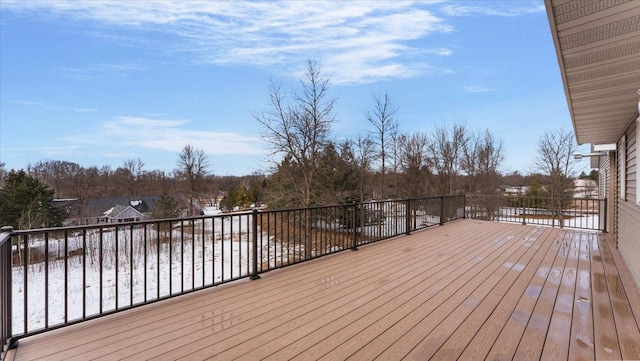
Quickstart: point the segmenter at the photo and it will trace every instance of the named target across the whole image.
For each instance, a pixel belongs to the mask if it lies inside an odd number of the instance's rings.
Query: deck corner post
[[[12,246],[12,235],[14,230],[12,226],[5,226],[1,228],[0,239],[0,314],[1,318],[0,323],[0,360],[4,360],[8,350],[17,347],[17,340],[12,337]]]
[[[466,210],[467,206],[467,194],[464,194],[462,195],[463,199],[463,217],[461,218],[465,219],[467,218],[467,214]]]
[[[413,224],[412,222],[412,218],[411,199],[407,197],[406,202],[405,218],[406,220],[405,231],[405,235],[410,235],[412,229],[411,225]]]
[[[359,219],[362,221],[361,217],[359,217],[358,212],[359,208],[363,206],[357,202],[355,202],[353,206],[352,219],[351,218],[352,230],[352,245],[350,249],[353,251],[357,251],[358,250],[357,245],[357,223]]]
[[[525,197],[523,197],[521,198],[522,202],[522,225],[526,225],[526,214],[525,201]]]
[[[251,280],[255,280],[260,279],[258,272],[258,209],[254,208],[252,212],[252,273],[250,277]]]
[[[441,196],[440,199],[441,200],[440,215],[439,225],[443,225],[444,223],[444,208],[445,196]]]

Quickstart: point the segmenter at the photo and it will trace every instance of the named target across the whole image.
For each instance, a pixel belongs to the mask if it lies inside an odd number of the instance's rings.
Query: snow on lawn
[[[67,235],[66,248],[63,234],[49,234],[47,265],[45,266],[45,239],[32,237],[29,241],[29,264],[26,270],[28,276],[25,290],[25,266],[14,259],[12,303],[13,334],[20,334],[119,309],[191,290],[248,276],[251,272],[253,250],[250,235],[252,217],[248,213],[202,220],[173,222],[170,230],[168,222],[159,230],[154,223],[142,229],[128,226],[107,225],[102,231],[94,229]],[[279,242],[261,233],[258,251],[258,271],[274,268],[298,261],[304,254],[304,245]],[[406,225],[406,217],[386,216],[383,222],[355,228],[357,232],[370,239],[380,239],[403,233]],[[421,227],[439,223],[439,217],[425,214],[415,215],[413,226]],[[349,248],[351,244],[339,246],[326,244],[327,249],[313,249],[314,256]],[[318,224],[314,226],[341,232],[354,232],[341,226],[336,219],[335,223]],[[64,253],[69,255],[65,266]],[[21,246],[13,251],[23,251]]]
[[[216,226],[212,227],[211,218],[204,221],[204,241],[202,231],[202,221],[196,222],[191,233],[191,225],[186,225],[184,234],[180,233],[180,228],[161,232],[159,242],[155,230],[148,230],[145,254],[144,230],[127,227],[102,233],[102,247],[100,247],[100,235],[97,230],[88,232],[84,238],[82,234],[69,235],[67,246],[69,257],[64,265],[64,240],[49,239],[49,260],[47,269],[43,261],[31,262],[27,268],[27,286],[25,291],[24,265],[14,265],[12,274],[13,280],[13,334],[25,333],[24,317],[25,295],[27,299],[27,331],[31,331],[50,326],[82,318],[144,302],[189,290],[246,276],[250,271],[252,249],[247,230],[250,225],[247,216],[215,218]],[[38,247],[44,255],[44,241],[33,240],[29,242],[32,255]],[[86,256],[81,252],[86,241]],[[102,249],[102,265],[100,261],[100,249]],[[44,314],[48,307],[48,315]]]

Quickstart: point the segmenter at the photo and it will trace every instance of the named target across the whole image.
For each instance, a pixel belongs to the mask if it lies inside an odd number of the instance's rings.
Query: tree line
[[[265,194],[266,204],[277,207],[304,206],[392,198],[402,198],[435,195],[451,195],[464,192],[492,194],[497,192],[501,177],[499,169],[504,157],[502,142],[488,130],[478,133],[470,131],[464,124],[438,125],[432,133],[401,133],[397,108],[388,93],[372,94],[372,109],[365,114],[371,128],[351,139],[339,140],[333,136],[331,127],[337,120],[334,110],[337,99],[329,95],[329,78],[323,76],[317,63],[308,60],[304,77],[299,82],[299,86],[288,93],[278,84],[271,82],[268,91],[268,103],[266,109],[253,113],[253,118],[263,126],[263,137],[271,145],[272,167]]]
[[[42,205],[51,198],[74,198],[80,205],[78,217],[88,216],[82,208],[88,199],[112,196],[162,195],[157,216],[162,217],[176,216],[176,209],[186,209],[189,215],[196,215],[202,202],[229,210],[250,207],[262,202],[272,208],[307,207],[319,205],[359,202],[375,199],[401,198],[461,194],[498,194],[503,184],[526,185],[531,177],[518,174],[502,175],[500,169],[504,156],[503,143],[488,129],[476,133],[461,123],[439,124],[430,132],[401,133],[397,107],[388,93],[371,94],[371,109],[363,114],[370,127],[350,139],[338,139],[331,130],[337,118],[334,109],[338,99],[330,95],[330,79],[323,75],[317,63],[308,60],[305,73],[295,88],[287,92],[276,82],[269,83],[266,109],[252,112],[253,119],[262,126],[262,136],[271,149],[267,174],[256,173],[244,176],[217,176],[211,172],[211,166],[205,152],[188,144],[179,152],[173,172],[145,169],[142,159],[130,159],[115,169],[108,166],[86,168],[69,161],[47,160],[28,165],[25,170],[8,170],[0,162],[0,223],[32,227],[55,225],[61,216],[53,213],[48,221],[29,216],[33,211],[8,206],[33,200]],[[538,141],[538,156],[532,168],[541,174],[534,179],[552,196],[565,196],[573,175],[575,141],[571,132],[559,130],[545,132]],[[18,191],[24,187],[36,189],[38,194]]]

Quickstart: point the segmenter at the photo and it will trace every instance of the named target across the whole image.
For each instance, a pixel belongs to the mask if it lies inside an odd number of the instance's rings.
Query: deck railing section
[[[468,195],[466,209],[467,217],[471,218],[495,221],[512,222],[527,224],[541,225],[593,230],[600,231],[606,231],[607,227],[606,221],[607,199],[583,198],[564,198],[534,197],[520,196]]]
[[[321,207],[277,210],[263,210],[187,218],[16,231],[4,227],[0,244],[0,306],[2,318],[0,328],[3,345],[13,344],[20,338],[205,288],[249,277],[257,279],[260,273],[345,250],[355,249],[362,245],[465,217],[465,195],[381,201]]]

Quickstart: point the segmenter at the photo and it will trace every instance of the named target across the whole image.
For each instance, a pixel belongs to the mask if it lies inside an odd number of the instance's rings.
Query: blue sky
[[[289,89],[295,87],[309,58],[320,63],[322,72],[331,78],[331,95],[338,98],[333,134],[337,140],[372,131],[364,115],[372,106],[371,93],[387,92],[399,109],[396,115],[402,132],[432,132],[435,126],[456,121],[478,131],[488,128],[503,141],[506,159],[502,171],[532,172],[538,136],[548,129],[572,129],[543,1],[515,1],[352,2],[294,1],[277,2],[203,1],[0,1],[0,160],[9,169],[18,169],[42,160],[66,160],[86,166],[122,166],[127,159],[142,159],[145,170],[173,171],[181,148],[187,144],[206,150],[214,175],[243,175],[266,170],[266,144],[260,137],[262,129],[250,114],[267,107],[267,84],[271,79]]]

